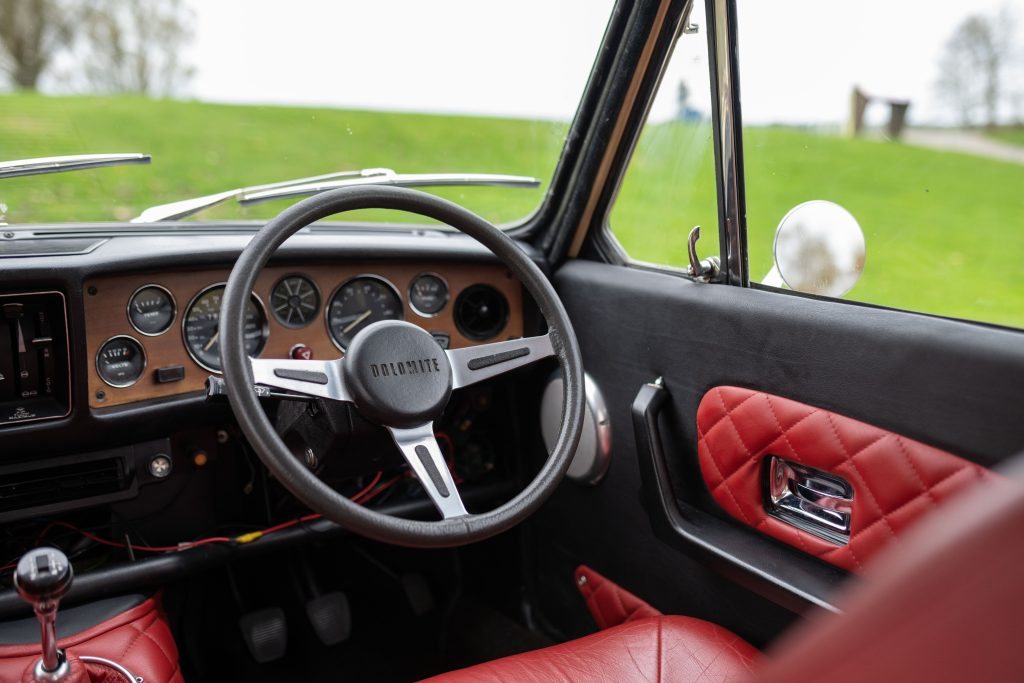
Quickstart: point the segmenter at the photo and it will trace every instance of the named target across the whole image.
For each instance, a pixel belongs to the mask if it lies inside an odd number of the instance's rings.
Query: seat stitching
[[[657,683],[662,683],[662,658],[663,654],[662,649],[662,632],[663,624],[661,619],[657,619],[657,664],[656,679]]]
[[[147,632],[143,630],[142,635],[144,636],[152,642],[166,659],[168,663],[173,664],[174,661],[167,652],[163,645]]]
[[[135,635],[131,637],[125,647],[121,652],[120,657],[126,656],[129,651],[134,645],[137,640],[142,634],[142,630],[134,623],[130,623],[126,625],[136,631]]]

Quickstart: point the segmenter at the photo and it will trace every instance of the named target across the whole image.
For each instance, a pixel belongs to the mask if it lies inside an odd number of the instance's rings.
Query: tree
[[[966,126],[974,123],[975,113],[982,110],[986,125],[993,126],[997,123],[1003,91],[1002,79],[1010,56],[1012,25],[1008,12],[1004,10],[997,16],[973,15],[964,19],[945,44],[944,51],[939,63],[940,75],[936,83],[937,95],[956,111],[961,124]]]
[[[80,61],[86,83],[93,91],[164,95],[173,94],[189,81],[195,70],[181,59],[181,50],[190,41],[194,31],[194,14],[179,0],[93,0],[85,5],[82,17],[84,48]]]
[[[73,14],[66,5],[58,0],[0,0],[0,69],[7,73],[18,88],[35,89],[41,76],[52,61],[55,54],[64,48],[74,35],[75,23]]]

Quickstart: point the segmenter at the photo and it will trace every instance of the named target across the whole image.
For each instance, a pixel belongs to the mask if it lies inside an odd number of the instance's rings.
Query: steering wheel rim
[[[384,186],[359,186],[338,189],[310,197],[288,208],[260,229],[242,252],[228,278],[220,318],[222,366],[229,400],[241,429],[267,467],[287,490],[311,509],[351,531],[376,540],[411,547],[447,547],[479,541],[505,531],[529,516],[551,495],[565,474],[579,441],[583,425],[584,395],[582,360],[576,338],[564,307],[544,274],[508,236],[477,215],[449,201],[416,190]],[[249,358],[244,351],[244,309],[258,276],[277,248],[295,232],[327,216],[358,209],[393,209],[432,218],[473,237],[498,257],[519,279],[532,296],[550,328],[545,336],[468,348],[494,350],[491,354],[470,358],[466,349],[442,352],[453,365],[448,392],[459,377],[487,367],[476,381],[510,370],[551,354],[557,358],[563,373],[562,427],[551,454],[533,480],[515,497],[489,512],[448,517],[437,501],[437,476],[451,481],[446,466],[423,470],[410,454],[413,448],[428,469],[430,460],[417,444],[403,445],[397,428],[387,427],[445,519],[438,521],[422,521],[393,517],[356,504],[321,481],[289,451],[261,407],[254,386],[254,365],[265,361]],[[275,366],[267,372],[259,365],[260,381],[295,390],[296,382],[282,377],[311,361],[267,361]],[[346,371],[343,360],[319,363],[316,384],[344,383],[338,370]],[[432,428],[428,439],[433,441],[432,420],[420,429]],[[298,384],[323,392],[329,388]],[[363,329],[352,344],[371,330]],[[408,439],[411,429],[400,432]],[[550,352],[541,356],[542,346]]]

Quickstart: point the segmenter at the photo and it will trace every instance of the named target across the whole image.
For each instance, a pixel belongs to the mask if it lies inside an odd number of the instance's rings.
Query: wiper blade
[[[217,193],[149,207],[130,222],[135,223],[151,223],[181,219],[212,207],[234,199],[240,199],[248,193],[324,181],[340,178],[358,178],[395,175],[393,169],[375,168],[356,171],[343,171],[259,185],[237,188]]]
[[[136,153],[125,153],[121,154],[90,154],[44,157],[0,162],[0,179],[6,178],[54,173],[130,164],[149,164],[151,160],[151,155]]]
[[[473,173],[442,173],[396,174],[310,183],[247,193],[239,201],[241,205],[246,205],[273,200],[311,195],[343,187],[363,185],[388,185],[406,187],[479,186],[494,186],[528,188],[540,187],[541,180],[535,177],[497,174]]]

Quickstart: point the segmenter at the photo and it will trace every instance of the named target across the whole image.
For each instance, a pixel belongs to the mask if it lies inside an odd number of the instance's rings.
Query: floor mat
[[[448,669],[462,668],[483,662],[550,646],[556,643],[540,632],[532,630],[500,612],[469,598],[462,598],[456,604],[447,621],[447,637],[444,644],[443,661]]]

